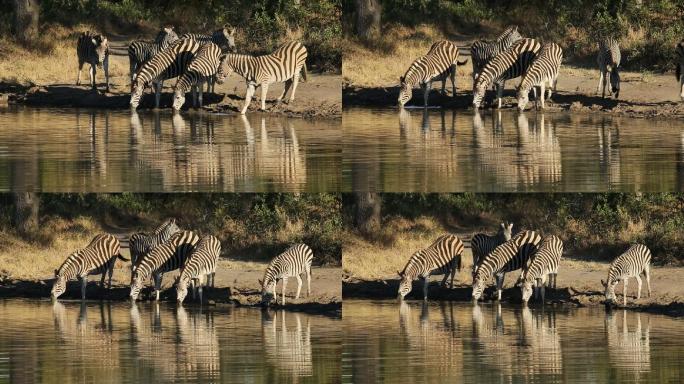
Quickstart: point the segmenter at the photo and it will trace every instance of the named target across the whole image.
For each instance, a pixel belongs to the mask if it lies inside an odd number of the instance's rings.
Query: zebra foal
[[[138,261],[151,250],[169,239],[174,234],[180,231],[175,218],[171,218],[166,220],[153,231],[152,234],[148,235],[144,233],[136,233],[130,236],[129,241],[129,246],[131,257],[131,264],[132,272],[134,272]]]
[[[471,46],[471,54],[473,69],[473,83],[474,83],[482,70],[491,59],[508,48],[514,43],[521,39],[522,39],[517,26],[511,26],[499,35],[494,42],[490,42],[482,40],[475,41]]]
[[[101,234],[94,237],[86,247],[71,254],[67,258],[62,264],[59,269],[55,270],[55,281],[52,286],[51,293],[52,298],[56,299],[65,292],[67,281],[72,279],[77,278],[81,281],[81,297],[84,301],[86,294],[87,276],[90,275],[102,274],[100,285],[104,289],[105,276],[108,275],[109,280],[108,285],[111,289],[111,281],[115,262],[117,258],[125,261],[129,260],[120,255],[120,245],[118,240],[113,236],[109,234]]]
[[[189,231],[180,231],[175,234],[164,243],[154,248],[141,259],[133,274],[130,289],[130,296],[133,301],[137,300],[144,283],[148,278],[152,277],[154,282],[154,288],[157,302],[159,299],[162,278],[164,273],[181,268],[199,240],[199,236],[193,232]]]
[[[79,70],[76,85],[80,85],[83,66],[86,63],[90,64],[90,81],[93,90],[97,90],[96,83],[96,67],[102,67],[104,71],[106,87],[104,91],[109,92],[109,48],[108,39],[104,36],[100,34],[95,34],[89,31],[81,33],[77,41],[77,53]]]
[[[301,275],[306,273],[307,279],[307,298],[310,294],[311,290],[311,266],[313,258],[313,252],[310,247],[305,244],[297,244],[292,246],[284,252],[274,258],[270,263],[265,271],[263,279],[258,281],[262,287],[262,303],[267,304],[272,296],[277,300],[276,287],[277,281],[282,279],[282,305],[285,305],[285,296],[287,281],[288,277],[296,277],[298,284],[297,292],[295,298],[298,299],[300,294],[302,283]]]
[[[633,244],[627,251],[622,254],[612,262],[609,269],[607,281],[600,280],[605,289],[605,297],[608,302],[612,302],[616,299],[615,288],[621,280],[623,283],[623,305],[627,305],[627,288],[628,278],[633,277],[637,280],[638,285],[637,296],[639,300],[641,295],[642,281],[640,275],[643,273],[646,279],[649,298],[651,294],[650,277],[650,262],[652,257],[651,252],[645,245],[639,244]]]
[[[192,89],[193,101],[193,107],[197,108],[202,106],[202,83],[208,80],[216,74],[219,64],[221,53],[221,49],[215,44],[211,42],[201,46],[190,63],[185,71],[180,77],[175,87],[172,108],[178,112],[185,101],[185,93]],[[198,102],[198,92],[199,94],[199,105]]]
[[[507,223],[501,223],[498,231],[496,235],[492,236],[482,233],[475,234],[471,239],[471,247],[473,259],[472,273],[474,277],[477,267],[484,258],[487,255],[500,245],[511,239],[512,233],[513,223],[505,224]]]
[[[679,81],[680,89],[680,97],[684,102],[684,75],[683,77],[684,71],[684,39],[678,43],[675,49],[676,57],[677,57],[676,72],[675,70],[677,80]]]
[[[210,235],[204,237],[197,243],[185,262],[176,283],[177,302],[182,303],[187,295],[187,285],[192,283],[193,293],[193,299],[199,292],[199,299],[202,303],[202,286],[210,282],[213,287],[213,278],[221,251],[221,242],[215,237]]]
[[[464,248],[464,244],[457,236],[449,234],[441,236],[433,242],[430,246],[415,253],[410,258],[402,271],[398,272],[401,279],[398,291],[398,298],[403,299],[412,289],[412,282],[419,277],[423,279],[423,298],[427,301],[428,285],[428,279],[430,275],[444,275],[441,286],[446,286],[446,281],[450,276],[450,288],[453,288],[453,282],[456,272],[461,270],[462,256]]]
[[[234,72],[245,78],[247,85],[247,90],[243,107],[240,112],[245,115],[257,86],[262,86],[261,105],[261,110],[266,110],[265,103],[269,84],[276,82],[285,82],[284,92],[277,98],[277,102],[281,101],[285,96],[290,88],[292,88],[288,103],[293,102],[300,75],[305,81],[307,77],[306,60],[308,55],[306,47],[299,42],[293,41],[282,45],[271,54],[258,56],[228,53],[221,56],[220,63],[217,74],[217,83],[222,84],[230,73]]]
[[[531,259],[524,268],[520,278],[519,285],[521,289],[523,302],[527,303],[532,294],[534,285],[535,298],[539,298],[539,293],[541,293],[541,299],[543,304],[545,295],[544,285],[548,279],[549,285],[555,289],[558,270],[563,251],[563,243],[557,236],[551,235],[545,237],[539,245],[537,250],[531,257]]]
[[[620,85],[619,67],[621,60],[621,54],[618,41],[613,38],[607,38],[599,41],[598,46],[598,50],[597,61],[600,73],[599,80],[597,87],[597,95],[600,89],[602,89],[602,97],[605,97],[605,93],[608,80],[610,80],[610,84],[609,93],[613,95],[616,99],[619,97]]]
[[[538,245],[542,239],[538,233],[533,231],[522,231],[514,236],[508,241],[497,247],[483,259],[477,269],[473,280],[472,297],[476,302],[481,297],[487,282],[494,276],[496,280],[498,301],[500,301],[504,279],[506,273],[520,269],[527,264],[529,258],[537,249]]]
[[[136,40],[130,43],[128,47],[129,66],[131,81],[131,90],[134,83],[136,73],[143,64],[149,60],[155,55],[167,47],[172,43],[180,39],[174,30],[173,26],[164,26],[159,32],[153,42],[140,40]]]
[[[525,73],[523,77],[517,93],[518,109],[523,112],[528,102],[529,91],[533,89],[535,100],[535,109],[537,108],[538,100],[535,87],[540,87],[540,95],[541,109],[545,108],[544,103],[546,98],[550,98],[552,93],[551,89],[556,90],[557,79],[562,61],[563,55],[561,47],[554,43],[547,43],[542,48],[539,53]],[[548,84],[548,97],[546,95],[546,87]]]
[[[429,50],[427,54],[416,59],[409,67],[404,75],[400,77],[400,92],[398,98],[398,102],[401,108],[411,99],[414,85],[420,85],[424,93],[424,106],[428,107],[428,98],[431,87],[433,81],[442,81],[442,93],[445,94],[446,80],[450,78],[452,86],[453,97],[456,97],[456,86],[457,66],[467,64],[467,59],[462,62],[458,60],[459,54],[457,45],[447,40],[443,40],[434,43]]]

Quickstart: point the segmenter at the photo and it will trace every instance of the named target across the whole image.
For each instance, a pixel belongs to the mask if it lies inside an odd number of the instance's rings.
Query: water
[[[349,108],[343,111],[343,190],[371,190],[391,192],[423,191],[428,192],[501,192],[534,191],[583,192],[618,191],[684,191],[684,120],[637,119],[599,114],[545,113],[485,110],[480,112],[444,110],[414,110]]]
[[[11,107],[0,110],[0,191],[15,190],[28,190],[48,192],[80,191],[87,192],[160,192],[183,191],[260,192],[280,191],[291,192],[338,191],[341,162],[340,120],[315,120],[268,116],[215,115],[201,112],[189,112],[174,116],[170,111],[133,113],[127,110],[120,111]]]
[[[149,304],[110,303],[89,303],[83,306],[78,303],[51,303],[47,301],[25,301],[5,300],[0,303],[0,382],[32,383],[37,382],[95,382],[102,383],[185,382],[270,383],[278,382],[321,383],[339,382],[341,343],[340,319],[281,311],[263,312],[257,309],[231,308],[212,310]]]
[[[342,370],[344,383],[409,382],[443,383],[448,382],[507,383],[561,383],[566,382],[589,383],[620,382],[682,383],[684,379],[684,335],[681,331],[684,323],[679,319],[628,311],[614,311],[609,315],[601,308],[568,309],[504,307],[494,304],[475,306],[469,303],[430,303],[424,306],[420,301],[401,304],[395,301],[361,301],[345,300],[343,307],[344,340]]]

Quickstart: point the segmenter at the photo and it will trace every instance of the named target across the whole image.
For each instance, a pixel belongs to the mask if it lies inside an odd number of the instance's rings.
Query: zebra
[[[415,85],[419,84],[423,90],[424,94],[424,106],[428,107],[428,98],[431,87],[433,81],[442,81],[442,93],[445,94],[445,89],[447,77],[451,80],[453,96],[456,97],[456,84],[457,66],[464,65],[467,63],[467,59],[463,61],[458,60],[459,54],[458,47],[452,42],[445,40],[441,40],[433,44],[426,55],[420,57],[411,64],[404,75],[400,77],[400,92],[398,98],[398,102],[401,108],[412,98],[412,90]]]
[[[527,264],[529,258],[536,250],[538,245],[543,238],[536,232],[527,230],[518,233],[505,243],[497,247],[482,260],[475,273],[473,281],[472,296],[474,301],[477,301],[482,295],[485,285],[490,278],[494,276],[496,280],[498,301],[501,301],[501,296],[505,273],[517,270]]]
[[[218,68],[221,54],[221,50],[215,43],[209,43],[200,47],[185,71],[179,78],[174,90],[173,109],[177,111],[181,108],[185,101],[185,94],[192,88],[193,100],[193,106],[198,107],[197,94],[199,90],[199,107],[202,107],[202,82],[207,81],[211,76],[215,75]]]
[[[130,103],[132,109],[137,109],[145,87],[152,81],[155,87],[155,102],[156,108],[159,108],[163,80],[170,79],[181,76],[202,44],[190,39],[180,39],[161,51],[144,64],[135,76],[134,83],[132,87]]]
[[[129,246],[131,257],[131,266],[132,272],[134,272],[138,261],[152,249],[168,240],[172,235],[181,230],[178,226],[175,218],[170,218],[157,227],[150,235],[143,233],[136,233],[130,236],[129,241]]]
[[[676,77],[680,84],[680,97],[684,102],[684,78],[683,74],[684,70],[684,39],[677,44],[675,51],[677,59],[676,69],[675,74],[676,72]]]
[[[482,233],[475,234],[470,240],[473,259],[472,274],[474,275],[478,265],[484,258],[488,254],[500,245],[511,239],[512,233],[513,223],[501,223],[498,231],[496,235],[492,236]]]
[[[129,64],[131,80],[131,91],[135,79],[135,75],[138,69],[155,55],[167,47],[172,43],[178,40],[179,38],[172,26],[165,26],[160,30],[153,42],[140,40],[132,41],[128,47]]]
[[[310,247],[303,243],[294,245],[289,248],[284,252],[274,258],[269,264],[265,271],[263,279],[258,281],[262,288],[262,304],[267,303],[272,295],[277,301],[276,286],[278,280],[282,279],[282,305],[285,305],[285,294],[288,277],[296,277],[298,284],[295,300],[299,298],[302,282],[300,275],[306,273],[307,279],[307,298],[310,294],[311,290],[311,266],[313,258],[313,252]]]
[[[623,281],[623,305],[627,305],[627,286],[628,278],[635,277],[638,283],[637,298],[640,300],[642,283],[640,276],[643,273],[646,279],[648,291],[648,297],[651,297],[650,274],[650,262],[652,257],[651,252],[644,244],[633,244],[627,251],[622,254],[612,262],[609,269],[607,281],[600,280],[605,289],[605,299],[610,303],[616,299],[615,288],[620,281]]]
[[[403,270],[398,272],[401,279],[398,291],[398,297],[401,301],[412,289],[412,281],[419,277],[423,278],[423,299],[427,301],[428,280],[429,276],[443,274],[444,276],[440,286],[446,286],[447,278],[451,277],[450,288],[453,288],[453,282],[456,272],[461,270],[462,256],[464,248],[463,242],[456,236],[451,234],[439,236],[429,247],[415,252],[408,261]]]
[[[199,236],[191,231],[181,231],[176,233],[168,240],[153,249],[140,260],[133,274],[130,289],[130,296],[133,301],[136,301],[145,281],[151,276],[154,280],[156,299],[158,302],[163,274],[163,273],[175,270],[183,266],[187,258],[192,251],[199,240]]]
[[[76,251],[67,257],[59,269],[55,269],[55,281],[52,286],[51,293],[52,298],[56,299],[65,292],[67,281],[76,278],[80,279],[81,283],[81,297],[84,301],[86,294],[87,276],[101,274],[101,278],[100,287],[104,288],[105,275],[108,275],[108,285],[110,289],[114,266],[117,258],[125,261],[129,261],[121,255],[119,241],[113,236],[109,234],[100,234],[95,236],[85,248]]]
[[[508,48],[514,43],[523,38],[518,31],[518,26],[511,26],[499,35],[494,42],[492,42],[481,40],[475,41],[471,46],[471,53],[473,69],[473,83],[474,83],[482,70],[491,59]]]
[[[563,53],[561,47],[554,43],[547,43],[542,48],[539,53],[525,73],[519,86],[517,94],[518,109],[523,112],[527,103],[530,90],[533,90],[535,99],[535,110],[537,107],[538,100],[535,86],[540,88],[541,108],[544,109],[544,101],[552,96],[551,87],[556,91],[557,80],[563,57]],[[547,83],[548,85],[548,98],[545,92]]]
[[[496,87],[498,104],[498,108],[501,108],[502,99],[502,95],[506,80],[515,78],[523,75],[541,48],[541,43],[535,39],[523,38],[512,45],[507,49],[499,54],[486,64],[474,84],[473,91],[473,105],[475,109],[479,108],[486,91],[493,83]]]
[[[221,251],[221,243],[216,237],[209,235],[199,240],[183,265],[179,276],[176,282],[177,301],[182,304],[187,294],[187,288],[189,283],[193,283],[193,299],[198,290],[200,303],[202,300],[202,286],[210,282],[212,287],[217,264]]]
[[[228,53],[222,55],[217,74],[217,83],[222,84],[231,72],[235,72],[245,78],[247,83],[247,90],[243,107],[240,112],[245,115],[257,86],[262,86],[261,105],[261,110],[265,110],[266,97],[269,84],[276,82],[285,82],[284,92],[277,98],[277,103],[282,100],[290,88],[292,89],[288,103],[293,102],[300,75],[305,81],[307,77],[306,59],[308,54],[306,47],[297,41],[293,41],[283,44],[269,55],[256,56]]]
[[[615,99],[619,98],[620,84],[620,78],[618,69],[620,65],[621,58],[621,54],[618,41],[613,38],[607,38],[599,41],[598,46],[598,50],[597,61],[600,73],[596,94],[602,87],[602,97],[605,97],[605,92],[608,79],[610,80],[610,86],[609,93],[614,95]]]
[[[527,303],[532,293],[533,284],[535,287],[535,298],[539,297],[539,291],[541,291],[541,296],[542,304],[544,301],[544,285],[548,277],[550,287],[556,288],[556,282],[558,270],[563,251],[563,242],[557,236],[551,235],[545,237],[539,245],[537,250],[531,258],[529,262],[524,268],[520,278],[519,285],[521,289],[523,302]]]
[[[225,24],[222,28],[217,30],[212,33],[212,35],[208,35],[192,33],[187,33],[181,36],[184,38],[189,38],[197,41],[203,44],[214,43],[225,53],[237,53],[234,36],[237,29]],[[217,76],[213,75],[207,80],[207,92],[214,93],[214,88]]]
[[[104,71],[106,87],[104,91],[109,92],[109,46],[108,39],[104,36],[100,34],[95,34],[89,31],[81,33],[77,41],[77,53],[79,70],[76,85],[80,85],[82,68],[85,63],[91,64],[89,74],[93,91],[97,89],[96,84],[96,67],[102,67]]]

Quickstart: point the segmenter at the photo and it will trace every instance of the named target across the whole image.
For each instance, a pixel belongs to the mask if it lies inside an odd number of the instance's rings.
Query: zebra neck
[[[255,56],[238,54],[229,54],[228,59],[228,63],[234,72],[247,79],[250,80],[255,76],[254,70],[257,68],[258,64]]]
[[[410,86],[414,86],[419,84],[425,80],[426,74],[424,70],[421,66],[412,65],[407,72],[404,77],[404,82]]]
[[[180,92],[183,94],[187,93],[194,83],[195,85],[198,81],[198,77],[196,71],[187,71],[179,80],[176,86],[176,92]]]

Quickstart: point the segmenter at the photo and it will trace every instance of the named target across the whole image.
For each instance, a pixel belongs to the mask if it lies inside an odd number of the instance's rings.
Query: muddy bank
[[[0,87],[0,101],[5,100],[9,103],[33,106],[87,108],[122,109],[129,108],[130,95],[128,84],[113,84],[109,93],[104,93],[104,83],[98,86],[99,91],[94,91],[87,86],[78,86],[70,84],[58,84],[24,87],[15,85],[5,84]],[[282,93],[284,85],[280,83],[271,85],[267,97],[266,112],[259,111],[260,99],[253,100],[248,111],[297,117],[340,118],[342,109],[341,92],[341,77],[337,75],[316,75],[310,74],[307,82],[300,82],[296,92],[296,100],[292,103],[276,103],[276,98]],[[237,114],[244,102],[245,82],[232,76],[226,83],[216,86],[216,93],[203,93],[204,110],[215,112]],[[160,102],[160,108],[165,109],[170,108],[172,101],[173,85],[176,81],[166,81]],[[147,90],[141,101],[139,109],[154,109],[154,94]],[[188,110],[193,98],[188,94],[183,109]],[[260,98],[261,92],[257,89],[257,97]]]

